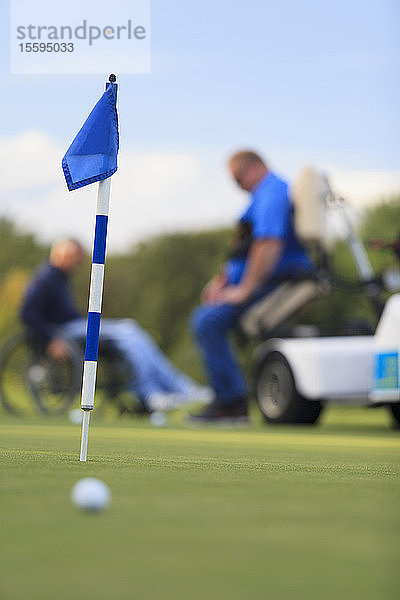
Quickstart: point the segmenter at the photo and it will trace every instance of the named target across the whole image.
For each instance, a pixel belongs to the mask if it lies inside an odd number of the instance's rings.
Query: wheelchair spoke
[[[70,406],[79,393],[81,384],[82,364],[82,355],[80,349],[73,344],[68,342],[68,359],[61,361],[55,360],[46,354],[42,354],[37,357],[35,364],[27,373],[28,381],[28,385],[34,400],[41,412],[52,415],[56,415],[64,413]]]
[[[29,387],[27,384],[26,375],[30,369],[34,368],[34,356],[32,351],[26,342],[25,336],[21,333],[9,340],[3,348],[0,358],[0,398],[5,409],[12,414],[27,413],[33,413],[35,409],[32,402],[32,398]]]
[[[80,389],[82,366],[82,355],[80,349],[73,344],[68,343],[69,355],[66,361],[56,361],[49,357],[38,344],[33,343],[23,331],[7,341],[0,354],[0,398],[4,407],[8,412],[16,414],[41,411],[41,413],[57,415],[66,411],[73,401]]]

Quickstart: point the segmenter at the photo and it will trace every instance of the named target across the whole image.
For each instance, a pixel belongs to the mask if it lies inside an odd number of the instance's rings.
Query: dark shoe
[[[142,403],[138,403],[135,407],[132,412],[133,415],[138,416],[146,416],[151,415],[152,411],[146,404]]]
[[[120,406],[119,409],[119,414],[122,415],[126,414],[139,417],[146,416],[150,415],[152,412],[150,408],[144,404],[142,403],[138,403],[133,406]]]
[[[214,402],[198,413],[188,416],[186,420],[189,424],[204,423],[220,423],[224,424],[249,423],[247,407],[247,401],[241,398],[230,405],[222,404],[217,401]]]

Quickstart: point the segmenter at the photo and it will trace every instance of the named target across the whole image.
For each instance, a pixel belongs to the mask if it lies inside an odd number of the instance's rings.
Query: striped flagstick
[[[90,412],[94,407],[94,402],[101,314],[108,219],[111,181],[111,176],[118,170],[117,159],[119,144],[118,117],[116,104],[117,100],[117,92],[116,75],[110,74],[105,91],[95,105],[70,145],[62,160],[62,167],[69,192],[99,181],[98,190],[96,220],[90,285],[87,330],[86,345],[82,388],[81,407],[84,412],[83,416],[80,461],[87,461],[87,452]]]
[[[98,191],[95,232],[91,273],[88,314],[86,345],[82,387],[81,406],[83,413],[80,461],[84,463],[87,459],[88,436],[89,430],[90,412],[94,407],[94,402],[97,366],[103,288],[106,245],[111,179],[108,178],[98,183]]]

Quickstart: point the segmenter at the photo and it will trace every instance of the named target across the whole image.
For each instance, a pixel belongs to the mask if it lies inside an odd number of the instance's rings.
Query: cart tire
[[[394,425],[398,428],[400,428],[400,403],[395,403],[397,404],[391,404],[389,405],[389,409],[392,415],[394,421]]]
[[[258,405],[263,416],[266,421],[271,424],[282,423],[315,424],[319,418],[322,408],[322,403],[319,401],[311,401],[305,399],[297,392],[292,372],[290,367],[283,355],[278,352],[273,352],[265,358],[258,371],[256,382],[256,396]]]

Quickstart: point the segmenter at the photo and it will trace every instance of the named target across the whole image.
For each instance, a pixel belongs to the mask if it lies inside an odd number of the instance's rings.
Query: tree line
[[[229,228],[207,231],[169,234],[149,239],[120,254],[111,254],[107,260],[104,292],[103,317],[133,317],[152,334],[164,351],[189,373],[197,375],[200,368],[195,349],[190,337],[188,324],[190,313],[199,301],[201,289],[210,277],[215,273],[226,256],[231,234]],[[38,241],[33,234],[20,231],[16,225],[3,217],[0,222],[0,343],[19,326],[19,307],[26,285],[36,267],[47,259],[49,248]],[[328,296],[317,298],[298,313],[292,323],[317,324],[325,334],[338,332],[350,319],[365,319],[375,326],[376,318],[363,291],[334,289]],[[390,240],[398,236],[400,229],[400,196],[377,206],[367,212],[360,229],[363,240],[378,237]],[[353,259],[347,246],[342,240],[334,245],[331,262],[333,271],[341,277],[355,281],[357,277]],[[74,277],[72,282],[79,307],[86,314],[91,257],[87,257],[82,267]],[[379,271],[393,264],[393,255],[388,251],[382,252],[372,251],[369,254],[374,268]]]

